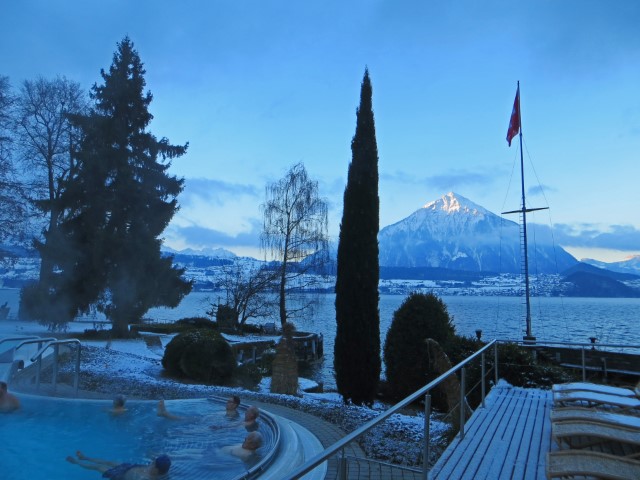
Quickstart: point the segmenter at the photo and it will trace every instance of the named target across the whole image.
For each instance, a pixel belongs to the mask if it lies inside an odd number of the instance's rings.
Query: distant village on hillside
[[[413,291],[432,292],[442,296],[522,296],[524,287],[523,278],[521,274],[486,272],[475,272],[442,268],[421,267],[417,268],[381,267],[379,288],[381,294],[405,295]],[[533,296],[617,297],[640,298],[640,275],[615,272],[584,263],[579,263],[567,271],[557,274],[529,274]],[[258,268],[263,262],[250,257],[237,257],[222,250],[217,257],[193,254],[173,253],[175,264],[185,268],[185,277],[194,281],[194,291],[223,291],[223,280],[229,269],[239,266],[247,271]],[[0,267],[0,288],[20,288],[29,282],[38,279],[39,258],[34,255],[16,257],[11,262]],[[324,293],[334,293],[335,275],[320,276],[313,292]]]

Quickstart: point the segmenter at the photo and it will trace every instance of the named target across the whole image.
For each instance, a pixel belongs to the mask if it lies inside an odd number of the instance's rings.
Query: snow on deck
[[[458,435],[442,455],[430,472],[429,479],[485,479],[489,480],[506,479],[545,479],[546,454],[551,450],[551,425],[550,414],[552,406],[551,391],[518,388],[500,381],[487,396],[484,408],[478,407],[465,426],[465,435],[462,441]]]

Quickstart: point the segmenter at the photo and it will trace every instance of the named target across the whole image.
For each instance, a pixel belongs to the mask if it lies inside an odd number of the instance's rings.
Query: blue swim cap
[[[169,469],[171,465],[171,461],[168,455],[164,454],[159,456],[155,459],[155,467],[158,469],[159,473],[163,474],[167,472]]]

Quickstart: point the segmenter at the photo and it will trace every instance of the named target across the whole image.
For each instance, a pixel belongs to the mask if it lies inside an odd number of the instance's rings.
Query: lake
[[[593,298],[537,297],[531,299],[532,334],[542,341],[567,341],[587,343],[590,337],[596,337],[599,343],[640,344],[640,330],[637,325],[640,315],[640,298]],[[443,296],[442,300],[446,304],[458,334],[475,337],[475,331],[481,328],[483,340],[497,339],[522,340],[525,330],[525,302],[521,297],[471,296]],[[333,294],[314,295],[319,300],[313,316],[307,319],[294,320],[297,330],[321,333],[324,338],[324,363],[308,374],[315,380],[323,382],[328,389],[336,386],[333,376],[333,351],[335,332],[335,311]],[[145,316],[158,321],[173,321],[184,317],[205,316],[210,304],[225,300],[220,292],[192,292],[175,309],[153,308]],[[405,295],[380,295],[380,329],[382,346],[394,312],[405,299]],[[19,289],[0,289],[0,305],[6,301],[11,308],[11,317],[18,311]]]

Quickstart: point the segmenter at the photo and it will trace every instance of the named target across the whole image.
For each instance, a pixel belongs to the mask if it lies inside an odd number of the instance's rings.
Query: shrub
[[[405,300],[399,308],[394,313],[392,323],[388,331],[384,347],[384,359],[386,367],[386,377],[393,396],[397,398],[402,398],[422,387],[429,381],[439,375],[431,371],[428,353],[425,342],[426,338],[432,338],[441,344],[445,348],[455,335],[455,330],[448,313],[446,305],[434,294],[411,293]]]
[[[256,389],[263,377],[262,372],[259,366],[255,364],[251,363],[246,363],[239,366],[236,370],[235,377],[238,384],[244,388],[249,389]]]
[[[190,327],[193,328],[204,328],[215,329],[217,328],[217,324],[207,318],[203,317],[187,317],[179,320],[175,322],[177,325]]]
[[[189,318],[185,318],[169,323],[144,323],[132,325],[130,326],[130,330],[135,333],[144,332],[164,334],[180,333],[200,328],[205,329],[217,329],[217,324],[208,319],[201,317],[191,317]]]
[[[199,329],[177,335],[166,347],[162,362],[164,368],[173,374],[183,376],[206,383],[221,385],[230,380],[236,368],[236,362],[231,347],[217,331]]]
[[[486,344],[472,337],[455,335],[448,343],[446,347],[446,352],[450,359],[453,367],[475,353]],[[482,391],[480,383],[482,375],[481,360],[482,359],[478,358],[465,366],[466,386],[467,401],[473,409],[481,402],[481,395]],[[485,352],[485,359],[486,375],[489,370],[493,355],[492,351]],[[485,377],[486,381],[493,377]]]
[[[263,376],[272,376],[272,368],[273,362],[275,358],[276,352],[275,348],[270,348],[263,351],[260,358],[257,363],[258,368],[259,367],[260,371]]]
[[[191,334],[196,332],[187,332],[176,336],[166,345],[163,357],[161,362],[164,369],[165,369],[170,373],[174,375],[183,375],[180,363],[181,358],[187,346],[194,341]]]
[[[555,383],[564,383],[575,379],[570,373],[558,366],[539,356],[537,360],[534,357],[530,348],[521,346],[515,343],[502,343],[498,344],[499,377],[505,380],[512,385],[517,386],[533,388],[549,388]]]

